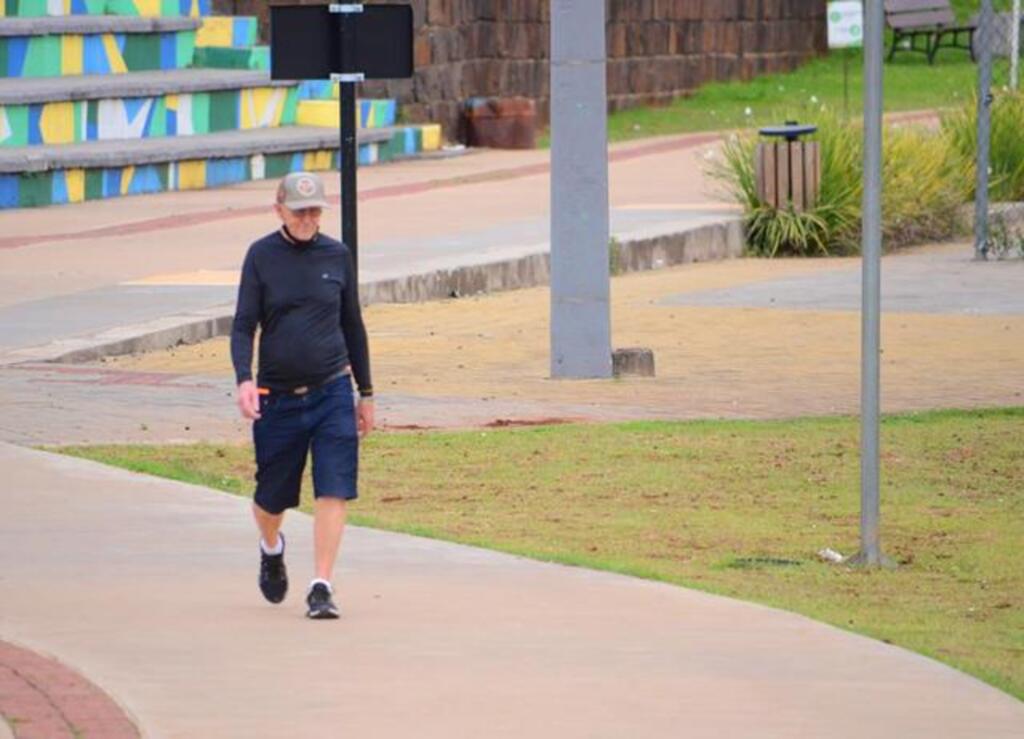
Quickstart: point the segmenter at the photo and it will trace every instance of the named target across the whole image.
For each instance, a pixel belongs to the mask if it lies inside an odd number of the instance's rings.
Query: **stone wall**
[[[791,70],[808,59],[827,50],[824,0],[607,0],[608,90],[610,110],[667,101],[692,92],[705,82],[749,78],[757,74]],[[524,96],[536,99],[540,124],[547,121],[549,89],[549,0],[403,0],[414,9],[416,74],[412,80],[365,83],[361,95],[398,97],[406,120],[441,122],[449,139],[461,138],[461,111],[464,100],[474,96]],[[264,0],[213,0],[217,12],[259,15],[262,37],[267,38],[268,3]],[[324,4],[323,0],[288,0],[277,4]]]

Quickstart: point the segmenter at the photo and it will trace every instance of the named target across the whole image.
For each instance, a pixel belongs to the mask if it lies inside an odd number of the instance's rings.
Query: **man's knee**
[[[282,518],[284,515],[284,511],[276,512],[269,511],[258,503],[257,501],[253,500],[252,507],[254,514],[260,517],[271,518]]]

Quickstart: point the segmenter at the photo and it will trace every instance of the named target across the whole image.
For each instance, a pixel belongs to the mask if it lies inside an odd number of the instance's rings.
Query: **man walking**
[[[274,208],[282,227],[250,245],[243,266],[231,339],[231,351],[237,384],[237,403],[242,416],[252,420],[257,470],[253,512],[261,537],[260,589],[267,600],[275,604],[283,601],[289,585],[284,561],[285,539],[280,530],[286,509],[298,506],[301,481],[308,453],[312,451],[315,575],[307,594],[308,618],[333,619],[340,615],[333,601],[332,574],[346,519],[346,502],[357,497],[358,440],[373,429],[374,415],[367,336],[361,314],[352,256],[344,244],[319,232],[320,217],[326,204],[322,179],[310,172],[289,173],[278,186]],[[255,328],[260,327],[258,382],[253,382],[252,367]],[[354,402],[353,377],[360,393],[358,404]]]

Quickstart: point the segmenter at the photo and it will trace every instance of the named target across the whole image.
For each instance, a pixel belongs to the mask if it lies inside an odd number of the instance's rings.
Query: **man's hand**
[[[245,418],[251,420],[257,420],[261,417],[259,409],[260,407],[259,392],[257,387],[252,380],[247,380],[238,385],[237,392],[237,402],[241,415]]]
[[[367,436],[374,429],[374,403],[372,398],[361,398],[358,403],[357,410],[357,422],[358,432],[361,437]]]

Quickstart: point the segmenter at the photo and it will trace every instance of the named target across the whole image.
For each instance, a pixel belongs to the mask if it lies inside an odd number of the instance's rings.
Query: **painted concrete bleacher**
[[[209,0],[0,0],[0,204],[0,208],[42,206],[139,193],[205,188],[282,175],[297,169],[323,170],[338,167],[338,87],[325,81],[286,82],[269,80],[269,48],[257,44],[258,30],[255,17],[211,16]],[[373,164],[441,147],[439,125],[396,126],[397,108],[394,100],[360,100],[359,105],[359,164]]]
[[[33,17],[79,15],[120,15],[150,17],[163,17],[186,16],[197,17],[211,15],[211,0],[0,0],[0,17]]]

